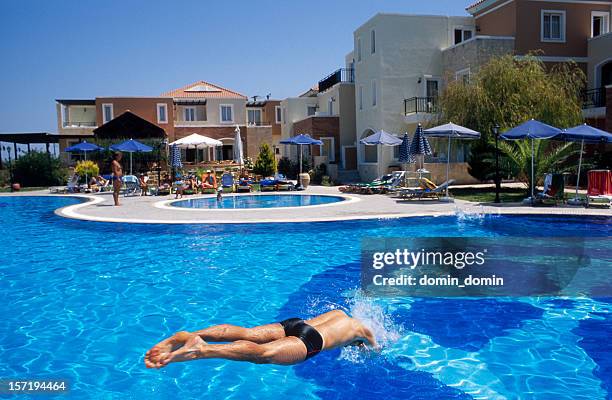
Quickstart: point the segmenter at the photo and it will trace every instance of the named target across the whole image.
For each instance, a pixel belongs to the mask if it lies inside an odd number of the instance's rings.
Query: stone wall
[[[486,64],[492,57],[514,53],[514,39],[505,37],[481,37],[477,36],[473,39],[448,48],[443,51],[442,56],[443,67],[445,80],[455,80],[455,74],[459,71],[469,69],[470,74],[476,73],[480,66]]]

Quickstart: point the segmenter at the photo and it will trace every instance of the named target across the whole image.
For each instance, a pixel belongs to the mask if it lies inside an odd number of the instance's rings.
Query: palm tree
[[[532,149],[530,140],[520,140],[511,142],[499,141],[500,159],[500,168],[504,174],[513,176],[525,184],[527,189],[531,187],[531,171]],[[566,162],[569,157],[577,153],[577,148],[571,143],[556,144],[545,140],[534,140],[534,166],[535,184],[539,183],[539,179],[546,173],[554,171],[564,172],[572,167],[567,167]],[[492,158],[488,161],[494,162],[494,154],[486,156]],[[494,146],[494,140],[491,144]]]

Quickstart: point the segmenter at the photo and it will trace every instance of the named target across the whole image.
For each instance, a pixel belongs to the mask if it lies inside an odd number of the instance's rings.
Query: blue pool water
[[[261,208],[294,207],[319,205],[335,203],[345,200],[338,196],[312,195],[292,195],[288,194],[282,195],[275,194],[265,195],[226,195],[219,201],[216,197],[212,197],[189,199],[173,202],[172,205],[177,207],[207,209],[230,209]]]
[[[1,232],[0,251],[0,377],[69,378],[73,390],[64,398],[87,399],[282,399],[475,399],[479,398],[578,399],[609,399],[612,382],[612,349],[610,345],[612,299],[568,298],[437,299],[407,298],[368,299],[359,293],[359,249],[361,237],[436,236],[477,236],[494,237],[535,235],[609,237],[612,233],[612,219],[492,216],[466,216],[330,223],[182,226],[111,224],[67,220],[53,214],[53,209],[78,202],[68,198],[1,198],[0,203]],[[163,370],[145,370],[142,354],[159,340],[179,330],[193,330],[217,323],[255,325],[295,316],[307,317],[334,308],[343,308],[370,324],[385,347],[380,355],[365,356],[352,349],[322,353],[301,364],[289,367],[210,360],[171,365]],[[592,262],[609,263],[593,254]]]

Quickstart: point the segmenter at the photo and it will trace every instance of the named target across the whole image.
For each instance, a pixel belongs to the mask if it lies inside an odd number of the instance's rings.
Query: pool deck
[[[566,205],[554,207],[550,206],[531,207],[516,203],[505,203],[500,205],[475,203],[457,200],[453,203],[444,203],[433,200],[403,200],[387,195],[370,195],[342,194],[334,187],[311,186],[304,192],[288,192],[292,194],[314,194],[340,196],[345,196],[347,201],[315,206],[282,208],[225,210],[177,208],[167,205],[175,196],[146,196],[120,197],[121,207],[113,207],[111,193],[99,194],[80,194],[68,196],[84,198],[89,201],[56,210],[56,214],[64,217],[83,220],[106,222],[183,224],[206,223],[275,223],[328,221],[395,218],[421,216],[438,216],[464,214],[532,214],[612,216],[612,209],[574,207]],[[43,191],[38,192],[23,192],[9,195],[27,195],[64,196],[66,195],[51,195]],[[201,196],[186,196],[183,198],[211,197],[211,194]]]

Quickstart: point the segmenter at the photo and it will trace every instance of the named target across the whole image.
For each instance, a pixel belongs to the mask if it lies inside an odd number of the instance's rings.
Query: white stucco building
[[[408,132],[411,136],[419,122],[423,122],[433,114],[420,112],[411,113],[412,108],[433,112],[435,107],[435,99],[441,87],[443,70],[442,50],[461,41],[470,39],[475,33],[474,23],[471,17],[458,17],[393,14],[377,14],[354,31],[354,55],[356,122],[357,142],[362,138],[382,129],[390,133],[401,134]],[[363,181],[373,179],[382,171],[386,171],[389,166],[397,163],[398,149],[367,146],[359,144],[358,149],[359,172]]]

